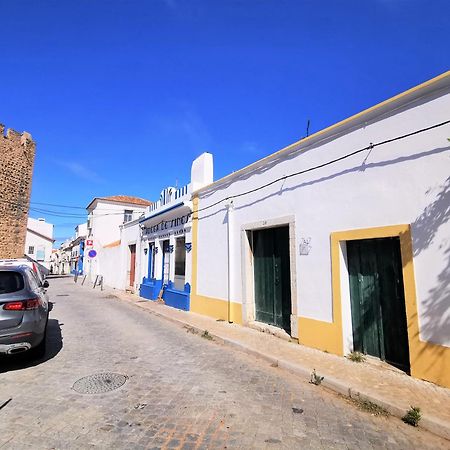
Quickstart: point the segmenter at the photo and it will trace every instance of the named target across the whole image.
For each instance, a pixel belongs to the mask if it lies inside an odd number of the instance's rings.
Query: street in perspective
[[[0,402],[11,400],[1,411],[0,432],[0,448],[10,449],[35,448],[168,448],[172,449],[267,448],[321,448],[325,449],[418,448],[445,449],[449,442],[428,432],[408,426],[395,418],[364,411],[335,394],[298,378],[260,359],[234,351],[216,342],[191,333],[187,329],[150,314],[108,292],[74,283],[72,277],[50,278],[49,296],[53,306],[50,316],[47,338],[47,352],[43,359],[32,361],[23,357],[1,363]],[[104,374],[106,383],[99,383],[98,374]]]
[[[0,0],[0,41],[2,45],[0,119],[0,450],[133,449],[215,450],[220,449],[450,449],[450,138],[449,1],[212,0]]]

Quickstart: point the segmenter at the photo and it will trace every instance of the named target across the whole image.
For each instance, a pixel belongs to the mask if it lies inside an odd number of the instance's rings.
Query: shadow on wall
[[[46,352],[43,358],[35,359],[27,352],[9,356],[3,356],[0,361],[0,373],[4,373],[10,371],[20,370],[42,364],[56,356],[61,350],[63,346],[63,340],[61,330],[61,325],[57,319],[49,319],[48,324],[47,333]]]
[[[423,308],[422,315],[428,319],[421,323],[422,336],[428,341],[439,344],[444,336],[449,337],[450,331],[450,235],[443,239],[439,245],[439,249],[442,253],[444,264],[442,271],[437,276],[437,284],[428,292],[428,296],[423,302]],[[428,248],[434,241],[440,227],[450,221],[450,177],[439,187],[439,191],[433,202],[429,204],[418,218],[411,224],[412,229],[414,256],[418,256],[422,252]]]
[[[270,198],[279,196],[286,192],[294,191],[298,189],[322,183],[344,176],[354,173],[362,172],[421,159],[434,155],[444,153],[450,151],[450,146],[436,148],[397,158],[371,163],[366,163],[367,155],[363,154],[361,163],[340,171],[316,178],[300,182],[291,186],[285,187],[286,180],[280,181],[279,187],[275,190],[264,195],[264,189],[258,199],[234,207],[237,211],[263,202]],[[216,211],[209,212],[197,219],[198,221],[212,217],[221,212],[226,210],[223,202]],[[221,186],[216,192],[224,191],[226,188]],[[202,194],[202,198],[208,198]]]

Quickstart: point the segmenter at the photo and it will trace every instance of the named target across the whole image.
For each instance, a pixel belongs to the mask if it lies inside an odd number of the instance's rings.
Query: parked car
[[[45,277],[44,276],[39,269],[38,265],[34,262],[28,259],[24,258],[18,258],[14,259],[0,259],[0,266],[14,266],[25,265],[31,268],[35,274],[39,282],[41,286],[44,282]]]
[[[35,272],[26,265],[0,265],[0,354],[10,355],[27,351],[37,358],[45,355],[46,335],[49,311],[49,303],[45,289],[49,286],[46,280],[40,285]]]

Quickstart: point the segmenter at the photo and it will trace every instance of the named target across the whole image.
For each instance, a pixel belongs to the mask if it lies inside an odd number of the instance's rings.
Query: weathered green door
[[[290,279],[289,236],[289,226],[253,231],[253,244],[254,266],[256,320],[262,322],[280,327],[290,333],[291,298]]]
[[[378,357],[403,370],[409,372],[410,367],[403,280],[399,238],[369,239],[365,240],[347,241],[347,254],[350,282],[350,289],[354,346],[354,350]]]

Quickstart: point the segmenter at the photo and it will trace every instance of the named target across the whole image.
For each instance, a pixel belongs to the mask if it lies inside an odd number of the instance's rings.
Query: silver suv
[[[9,355],[29,351],[36,357],[44,356],[49,307],[48,297],[44,289],[48,287],[48,281],[44,281],[41,286],[34,273],[29,267],[24,265],[12,266],[0,266],[0,353]]]
[[[44,282],[44,276],[41,272],[38,266],[34,261],[24,258],[19,258],[17,259],[0,259],[0,267],[3,266],[13,266],[24,265],[30,267],[33,271],[41,286]]]

